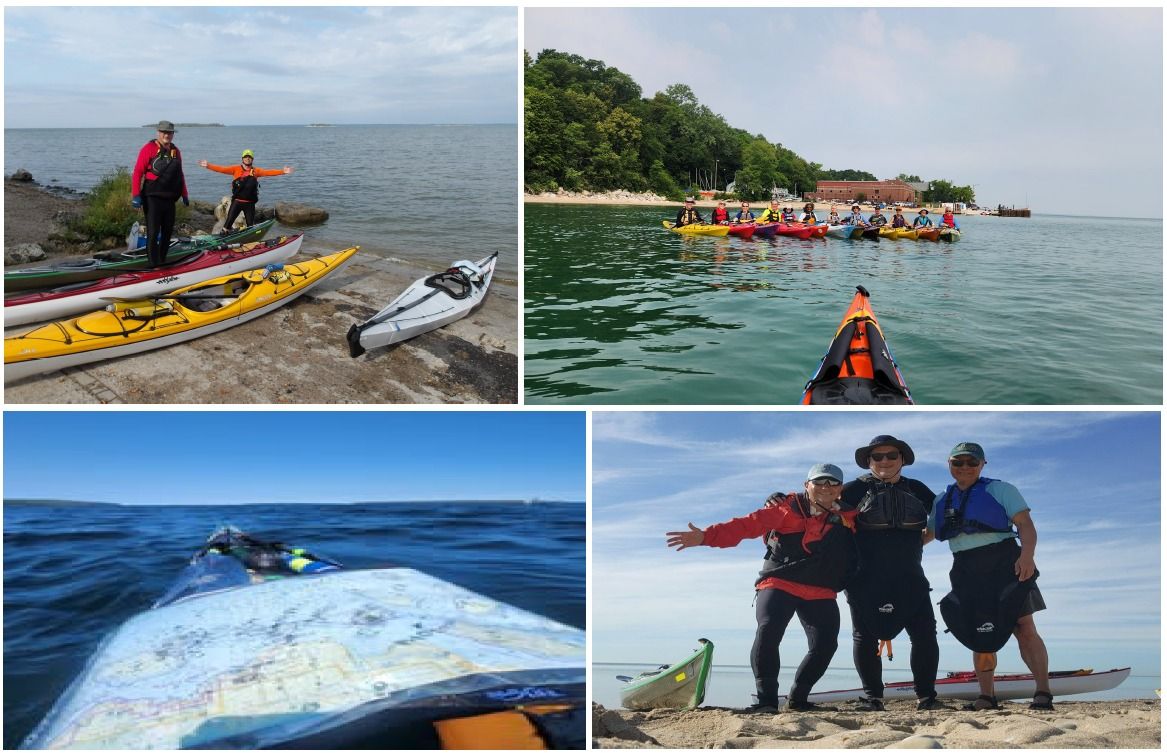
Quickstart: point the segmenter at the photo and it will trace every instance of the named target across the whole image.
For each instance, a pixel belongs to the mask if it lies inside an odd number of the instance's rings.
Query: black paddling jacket
[[[886,483],[868,473],[844,486],[840,505],[844,510],[856,510],[856,544],[859,550],[861,563],[878,562],[889,566],[901,562],[918,566],[921,561],[923,544],[922,534],[926,529],[935,494],[924,484],[918,480],[902,477],[895,483]]]

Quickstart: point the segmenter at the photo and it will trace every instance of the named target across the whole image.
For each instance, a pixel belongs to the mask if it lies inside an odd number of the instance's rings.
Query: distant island
[[[183,127],[187,128],[194,127],[226,127],[220,123],[178,123],[174,125],[176,128]],[[151,123],[142,125],[143,128],[156,128],[157,123]]]
[[[334,127],[333,124],[323,123],[311,123],[306,127]]]

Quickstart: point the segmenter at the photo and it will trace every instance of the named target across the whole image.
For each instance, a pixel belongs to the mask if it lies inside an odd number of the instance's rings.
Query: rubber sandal
[[[999,710],[1000,707],[995,696],[990,696],[981,694],[975,701],[963,706],[963,710],[970,711],[995,710]]]
[[[1045,691],[1036,691],[1034,695],[1033,700],[1029,706],[1031,710],[1053,711],[1054,710],[1052,693]]]

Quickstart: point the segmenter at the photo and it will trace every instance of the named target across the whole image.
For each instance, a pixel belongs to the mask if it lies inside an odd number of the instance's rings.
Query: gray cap
[[[951,459],[963,455],[970,455],[982,461],[986,460],[983,449],[979,444],[971,442],[962,442],[954,446],[949,455]]]
[[[807,475],[806,481],[811,481],[822,478],[832,478],[842,483],[845,479],[842,471],[837,465],[827,463],[825,464],[817,464],[812,466]]]
[[[160,120],[157,126],[156,130],[164,132],[173,132],[176,130],[174,125],[171,121],[165,120]]]

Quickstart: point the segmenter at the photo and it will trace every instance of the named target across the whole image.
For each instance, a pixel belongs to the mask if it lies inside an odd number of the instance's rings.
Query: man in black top
[[[902,467],[914,463],[914,453],[908,444],[890,435],[879,435],[855,452],[856,464],[870,472],[844,485],[840,506],[843,510],[858,509],[856,537],[860,568],[846,590],[853,628],[853,658],[866,695],[856,703],[862,710],[883,711],[883,687],[879,640],[890,640],[905,629],[911,642],[910,661],[919,710],[947,708],[936,699],[935,683],[939,653],[929,584],[922,568],[924,537],[935,494],[923,482],[901,476]]]
[[[675,223],[675,227],[681,227],[694,224],[705,224],[705,221],[695,206],[695,199],[686,196],[684,207],[678,211]]]

